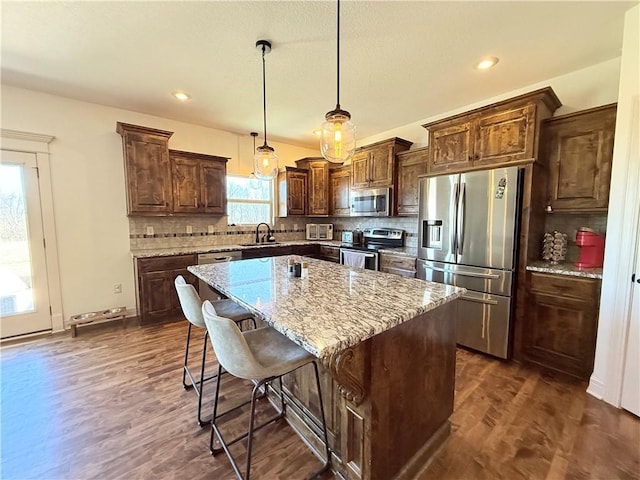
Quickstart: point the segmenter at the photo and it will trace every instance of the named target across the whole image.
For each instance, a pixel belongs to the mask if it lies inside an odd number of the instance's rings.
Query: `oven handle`
[[[498,279],[501,277],[496,274],[486,274],[470,272],[462,272],[449,270],[442,268],[431,266],[425,266],[425,269],[428,269],[436,271],[455,275],[459,275],[472,277],[490,279]]]
[[[492,305],[498,305],[498,302],[495,300],[480,299],[480,298],[471,297],[467,295],[462,295],[460,298],[468,301],[485,304]]]
[[[369,258],[373,258],[376,257],[376,254],[374,254],[364,253],[358,250],[342,249],[340,250],[343,251],[349,251],[353,252],[362,253],[365,257]]]

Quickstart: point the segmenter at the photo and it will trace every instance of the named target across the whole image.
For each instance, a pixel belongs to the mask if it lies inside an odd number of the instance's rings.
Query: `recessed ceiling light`
[[[184,92],[180,91],[176,91],[171,94],[175,97],[175,98],[182,101],[186,101],[190,99],[191,97],[190,95]]]
[[[496,65],[499,61],[500,60],[496,57],[484,57],[480,62],[475,65],[475,68],[479,70],[485,70],[490,68]]]
[[[322,132],[322,130],[318,129],[316,130],[314,130],[313,133],[315,136],[321,136]]]

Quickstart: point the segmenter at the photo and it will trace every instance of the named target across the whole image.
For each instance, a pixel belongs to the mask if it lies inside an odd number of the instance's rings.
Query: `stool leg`
[[[198,399],[198,413],[197,417],[199,427],[210,422],[204,421],[201,418],[201,412],[202,404],[203,390],[205,378],[205,368],[207,347],[208,331],[205,330],[203,349],[202,362],[201,366],[199,386]]]
[[[186,377],[188,366],[187,366],[189,346],[190,340],[190,336],[192,324],[189,322],[186,342],[185,353],[182,378],[183,387],[184,389],[188,389],[192,387],[194,385],[188,385],[186,382]]]
[[[249,428],[247,440],[247,445],[246,472],[244,480],[250,480],[250,466],[252,450],[252,444],[254,428],[255,412],[255,406],[257,394],[261,385],[266,383],[267,379],[257,382],[252,391],[251,405],[250,420]]]
[[[211,422],[212,430],[211,428],[210,445],[210,452],[214,455],[223,449],[214,449],[213,445],[214,441],[214,436],[216,427],[216,423],[218,406],[219,393],[221,377],[222,370],[222,366],[219,364],[216,385],[216,389],[215,393],[213,410]]]

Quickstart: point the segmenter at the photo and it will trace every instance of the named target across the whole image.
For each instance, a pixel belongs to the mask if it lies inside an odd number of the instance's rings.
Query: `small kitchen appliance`
[[[363,243],[363,232],[358,229],[351,231],[343,231],[341,238],[343,244],[360,245]]]
[[[333,224],[306,224],[306,240],[333,240]]]
[[[358,267],[373,270],[379,270],[379,254],[378,250],[382,248],[396,248],[403,247],[404,243],[404,230],[379,227],[365,228],[363,232],[355,231],[353,233],[359,232],[362,235],[360,244],[352,243],[343,243],[340,249],[340,263],[346,265]]]
[[[580,257],[575,265],[580,268],[598,268],[603,266],[605,238],[586,227],[581,227],[576,234],[576,244],[581,247]]]

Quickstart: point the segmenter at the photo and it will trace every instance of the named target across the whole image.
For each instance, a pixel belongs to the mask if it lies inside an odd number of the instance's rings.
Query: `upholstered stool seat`
[[[193,388],[198,397],[198,407],[197,420],[199,425],[209,423],[201,418],[202,394],[204,382],[211,379],[216,378],[217,374],[205,378],[205,369],[208,335],[202,314],[202,302],[194,286],[186,282],[183,276],[178,275],[175,280],[175,286],[184,316],[189,322],[187,334],[182,380],[184,389]],[[189,349],[192,325],[201,328],[205,329],[200,377],[195,379],[188,366]],[[256,327],[255,318],[248,310],[229,299],[222,299],[211,304],[218,314],[226,317],[239,324],[244,321],[249,321]],[[190,383],[186,383],[188,376]]]
[[[314,475],[318,475],[328,469],[330,464],[330,456],[318,368],[315,357],[301,347],[270,327],[266,327],[242,332],[233,320],[220,316],[210,301],[204,301],[202,308],[203,316],[219,365],[211,426],[210,449],[214,455],[222,451],[226,453],[234,471],[239,479],[250,480],[250,473],[253,432],[283,417],[286,410],[281,377],[307,364],[313,364],[319,402],[321,421],[320,426],[313,417],[307,416],[322,434],[325,447],[326,460],[322,466]],[[254,384],[251,399],[251,407],[248,431],[232,440],[225,441],[218,424],[219,419],[239,406],[218,415],[218,404],[222,367],[231,375],[247,380],[251,380]],[[261,394],[260,390],[277,378],[279,382],[280,410],[276,416],[257,426],[254,425],[256,400]],[[229,449],[229,446],[247,437],[247,448],[245,473],[243,477]],[[219,442],[222,448],[214,448],[215,437]]]

